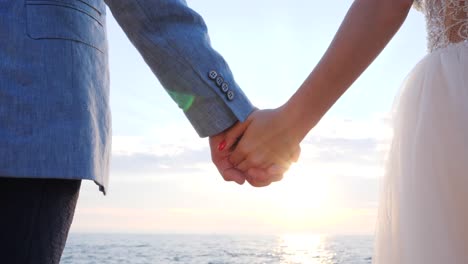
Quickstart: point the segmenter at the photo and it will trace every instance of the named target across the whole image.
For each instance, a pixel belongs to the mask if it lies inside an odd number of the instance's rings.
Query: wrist
[[[284,120],[287,120],[288,127],[292,138],[299,144],[305,137],[313,126],[310,125],[311,121],[308,116],[306,112],[307,112],[305,108],[301,103],[289,100],[288,102],[281,107],[283,112]]]

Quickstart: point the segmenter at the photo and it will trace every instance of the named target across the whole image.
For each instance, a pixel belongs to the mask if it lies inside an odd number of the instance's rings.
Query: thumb
[[[234,147],[237,143],[239,139],[243,134],[247,128],[250,123],[249,121],[244,121],[246,122],[238,122],[233,126],[226,131],[225,138],[224,142],[221,142],[219,148],[217,148],[221,151],[225,150],[229,150]],[[225,146],[220,146],[223,144]]]
[[[298,162],[301,152],[301,148],[299,145],[295,150],[291,158],[292,162]]]

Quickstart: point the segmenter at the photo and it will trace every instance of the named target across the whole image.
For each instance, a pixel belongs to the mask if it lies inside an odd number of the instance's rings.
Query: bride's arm
[[[292,116],[300,117],[300,122],[296,122],[299,137],[303,137],[321,118],[372,62],[388,43],[403,23],[411,7],[413,0],[355,0],[328,49],[316,67],[298,90],[287,103],[285,107]]]
[[[352,5],[328,49],[318,64],[302,85],[286,104],[276,110],[263,112],[259,111],[253,113],[245,124],[248,128],[231,157],[232,162],[245,170],[255,165],[261,164],[266,166],[286,160],[297,150],[297,146],[311,129],[317,124],[322,117],[340,97],[362,73],[383,49],[403,23],[411,7],[413,0],[356,0]]]

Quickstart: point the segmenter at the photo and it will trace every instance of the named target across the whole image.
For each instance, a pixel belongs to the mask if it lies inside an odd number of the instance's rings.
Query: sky
[[[261,189],[224,182],[211,162],[207,139],[200,139],[183,114],[169,97],[120,28],[109,11],[107,20],[110,51],[111,103],[113,118],[113,146],[111,163],[110,188],[107,196],[103,196],[93,182],[84,182],[71,232],[136,233],[266,234],[298,233],[323,234],[373,234],[377,211],[380,184],[384,171],[384,160],[391,136],[390,112],[401,83],[412,68],[426,53],[425,23],[422,14],[412,10],[402,28],[378,58],[309,134],[301,145],[303,155],[285,176],[283,181]],[[229,64],[237,82],[255,105],[260,108],[274,108],[284,103],[295,91],[317,63],[328,46],[352,2],[351,0],[316,1],[304,0],[256,0],[219,1],[187,0],[189,6],[204,16],[214,48],[222,54]]]

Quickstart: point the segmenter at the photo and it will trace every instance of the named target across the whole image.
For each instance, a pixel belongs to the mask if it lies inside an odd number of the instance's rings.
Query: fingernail
[[[221,151],[225,149],[227,143],[224,139],[218,146],[218,150]]]

